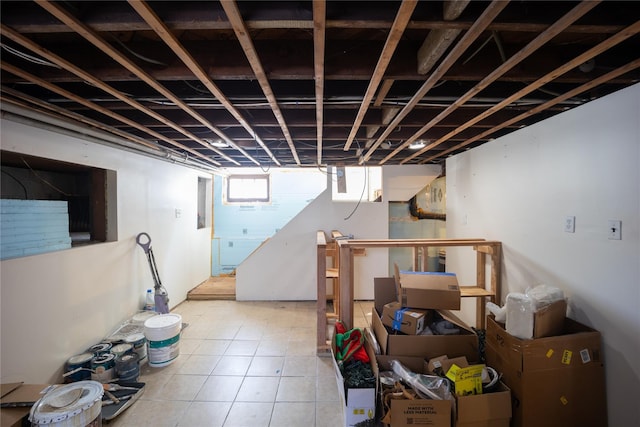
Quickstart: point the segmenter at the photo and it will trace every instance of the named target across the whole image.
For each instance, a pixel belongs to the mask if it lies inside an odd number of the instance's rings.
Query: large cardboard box
[[[352,427],[364,421],[370,420],[374,420],[376,415],[377,380],[376,387],[370,388],[349,388],[345,389],[343,377],[335,357],[336,353],[336,349],[335,330],[332,340],[332,357],[337,383],[344,412],[344,427]],[[374,351],[369,343],[365,339],[365,348],[370,359],[373,372],[376,378],[378,378],[378,368]]]
[[[399,301],[403,307],[431,309],[442,309],[459,310],[461,294],[456,275],[452,273],[430,272],[415,272],[399,271],[397,264],[394,264],[396,284],[399,296]]]
[[[496,392],[481,395],[465,396],[457,396],[453,407],[451,401],[423,400],[391,400],[391,427],[405,427],[422,426],[445,427],[453,424],[457,427],[509,427],[512,410],[511,405],[511,394],[509,388],[501,382]],[[418,357],[391,356],[377,355],[377,361],[380,371],[391,370],[390,360],[397,360],[410,370],[417,373],[425,373],[427,368],[426,360]]]
[[[0,385],[0,392],[1,396],[0,401],[3,407],[0,411],[0,426],[5,427],[18,427],[23,425],[22,421],[29,413],[32,405],[40,399],[51,386],[44,384],[26,384],[19,382],[17,383],[9,383]]]
[[[508,334],[502,325],[489,316],[487,320],[486,347],[486,360],[488,365],[493,367],[503,375],[502,380],[511,390],[513,398],[513,427],[565,427],[569,426],[592,427],[606,427],[607,420],[605,373],[601,350],[601,336],[599,332],[565,317],[562,334],[557,336],[526,340],[519,339]]]
[[[508,387],[501,382],[496,392],[476,395],[462,396],[456,396],[456,404],[457,408],[455,426],[458,427],[509,427],[512,414],[511,399],[511,393]]]
[[[396,331],[411,335],[419,334],[423,331],[425,324],[429,317],[430,311],[422,309],[414,309],[406,307],[402,308],[399,302],[392,302],[384,305],[383,307],[382,318],[383,324],[391,328]]]
[[[381,317],[382,311],[378,311],[374,308],[372,312],[372,328],[383,355],[400,356],[415,356],[428,359],[446,354],[450,357],[464,356],[469,360],[479,360],[478,337],[471,327],[452,313],[446,310],[437,310],[436,313],[458,326],[461,330],[460,335],[395,335],[391,329],[387,330],[382,321]],[[389,280],[377,279],[374,296],[374,307],[382,307],[393,300],[394,293],[389,290],[395,285]]]

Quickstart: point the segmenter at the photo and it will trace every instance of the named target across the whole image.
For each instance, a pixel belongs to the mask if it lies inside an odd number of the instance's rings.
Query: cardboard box
[[[519,339],[508,334],[502,325],[489,316],[487,320],[486,349],[486,363],[503,375],[502,380],[511,390],[513,398],[513,427],[531,427],[544,425],[546,427],[586,426],[601,427],[607,425],[606,390],[604,365],[601,359],[601,336],[599,332],[565,317],[562,334],[557,336],[526,340]]]
[[[436,368],[441,368],[443,373],[446,374],[454,363],[457,367],[465,367],[470,366],[466,357],[460,357],[450,358],[446,355],[441,356],[429,359],[426,366],[425,371],[430,374],[434,374]]]
[[[375,387],[359,389],[357,388],[349,388],[345,390],[343,377],[335,357],[336,351],[335,330],[332,340],[332,358],[341,401],[344,408],[344,427],[352,427],[364,421],[375,419],[376,414],[377,380]],[[372,368],[376,378],[378,378],[378,369],[375,354],[370,344],[365,339],[365,348],[370,359]]]
[[[547,306],[540,309],[534,313],[534,323],[533,338],[538,338],[554,336],[561,334],[564,326],[564,320],[566,316],[567,307],[567,303],[564,299],[555,302]]]
[[[437,310],[436,313],[460,327],[461,335],[395,335],[384,326],[380,316],[382,312],[378,312],[374,309],[372,313],[372,328],[379,344],[383,355],[400,356],[415,356],[428,359],[446,354],[450,357],[457,357],[464,356],[469,360],[479,360],[478,338],[473,329],[452,313],[446,310]],[[374,300],[375,308],[394,301],[389,299],[395,294],[389,290],[396,285],[389,280],[379,280],[375,289]]]
[[[511,393],[509,388],[505,384],[500,383],[497,390],[491,393],[465,396],[456,396],[456,427],[509,427],[512,414],[511,399]]]
[[[393,399],[390,404],[391,418],[391,427],[407,427],[422,426],[451,427],[452,400],[440,400],[420,399],[416,400],[400,399]]]
[[[44,393],[51,386],[46,384],[26,384],[19,382],[17,383],[9,383],[0,385],[0,395],[1,393],[0,403],[4,406],[0,411],[0,426],[5,427],[17,427],[22,426],[22,419],[29,414],[31,407],[42,397]]]
[[[399,301],[403,307],[430,309],[443,309],[460,310],[460,289],[457,280],[456,275],[452,273],[430,272],[415,272],[399,271],[397,264],[394,266],[397,291],[400,297]]]
[[[424,329],[426,320],[429,318],[428,314],[430,313],[428,310],[414,309],[406,307],[402,308],[399,302],[393,302],[384,304],[382,314],[382,323],[396,331],[411,335],[420,334]]]
[[[452,425],[452,417],[456,427],[509,427],[512,411],[510,390],[505,384],[500,383],[496,392],[481,395],[465,396],[456,396],[456,404],[453,408],[450,401],[425,400],[392,400],[391,405],[391,427],[431,426],[438,427]],[[428,365],[424,358],[399,356],[400,357],[377,355],[377,361],[380,371],[390,370],[390,360],[397,360],[410,370],[417,373],[426,373]]]

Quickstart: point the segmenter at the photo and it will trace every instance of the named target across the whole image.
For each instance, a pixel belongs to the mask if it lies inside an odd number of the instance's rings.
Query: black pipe
[[[415,196],[410,199],[409,203],[409,207],[410,213],[413,217],[420,219],[430,219],[437,220],[446,221],[446,214],[442,214],[431,212],[424,212],[421,208],[417,206],[417,197]]]

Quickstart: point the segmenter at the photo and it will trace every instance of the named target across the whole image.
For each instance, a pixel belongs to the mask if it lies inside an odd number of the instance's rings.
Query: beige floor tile
[[[311,402],[315,401],[316,389],[316,377],[281,377],[280,383],[276,399],[277,402]]]
[[[209,376],[196,396],[194,400],[199,401],[209,401],[232,402],[235,398],[244,378],[243,376]]]
[[[232,404],[231,402],[192,402],[178,422],[177,427],[192,427],[196,426],[217,427],[222,427]]]
[[[208,377],[204,375],[181,375],[175,374],[162,387],[155,396],[156,399],[170,401],[190,401],[194,399],[204,384]]]
[[[317,351],[315,339],[313,341],[303,340],[289,341],[287,348],[286,354],[292,356],[314,356]]]
[[[282,375],[285,358],[280,356],[273,357],[269,356],[255,356],[252,361],[247,372],[247,376],[278,376]]]
[[[264,328],[261,326],[253,324],[246,324],[241,326],[236,335],[234,339],[237,340],[260,340],[264,333]]]
[[[294,403],[288,402],[277,402],[274,406],[270,424],[269,427],[291,427],[295,426],[314,427],[316,418],[315,409],[315,403],[311,402],[298,402]]]
[[[336,427],[344,425],[344,420],[343,407],[341,401],[336,401],[332,402],[316,402],[316,427]]]
[[[193,350],[191,354],[208,355],[223,355],[226,350],[232,341],[229,340],[208,339],[206,340],[200,340],[198,347]]]
[[[253,356],[256,352],[259,342],[258,340],[233,340],[225,352],[225,355],[230,356]]]
[[[336,376],[323,376],[317,378],[316,387],[316,401],[334,401],[339,400],[339,392],[337,384]]]
[[[211,324],[207,334],[204,338],[209,339],[224,339],[229,340],[233,339],[239,330],[242,324],[238,323],[226,323],[223,321],[219,321]]]
[[[174,427],[183,416],[191,402],[181,401],[160,401],[138,400],[133,405],[112,421],[107,425],[115,427],[138,427],[143,426],[166,427]]]
[[[253,357],[243,356],[222,356],[220,360],[211,374],[214,375],[230,375],[235,376],[239,375],[244,376],[247,372]]]
[[[196,350],[201,344],[204,340],[200,339],[186,339],[181,337],[179,345],[180,349],[180,353],[184,355],[189,354],[193,354],[194,350]]]
[[[278,339],[273,341],[265,341],[264,339],[260,341],[256,350],[256,356],[285,356],[287,349],[287,340],[282,341]]]
[[[323,356],[318,356],[316,360],[317,362],[317,376],[328,376],[335,377],[335,369],[331,353],[327,354],[329,355]]]
[[[273,409],[273,403],[251,402],[234,402],[224,424],[224,427],[268,427]]]
[[[189,356],[187,360],[181,366],[177,373],[185,375],[210,375],[222,356],[211,356],[194,354]]]
[[[283,376],[315,376],[317,372],[317,356],[286,356],[284,360]]]
[[[278,388],[280,377],[254,377],[246,376],[236,397],[235,402],[274,402]]]

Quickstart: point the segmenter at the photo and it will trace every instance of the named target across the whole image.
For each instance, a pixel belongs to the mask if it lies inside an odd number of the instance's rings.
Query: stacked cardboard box
[[[396,271],[396,278],[375,278],[374,283],[375,307],[372,313],[372,327],[382,353],[376,357],[379,370],[390,370],[390,361],[396,360],[415,373],[428,372],[428,360],[444,355],[450,358],[461,358],[472,361],[479,361],[478,337],[472,328],[444,307],[452,308],[459,307],[460,296],[455,275],[406,274]],[[414,425],[428,425],[440,427],[508,427],[511,415],[511,394],[509,388],[501,382],[496,393],[481,395],[457,396],[455,401],[422,399],[410,400],[393,399],[389,404],[389,412],[386,419],[392,427],[408,427]],[[394,329],[393,324],[397,312],[403,308],[408,308],[401,315],[416,311],[428,309],[423,318],[426,326],[433,317],[440,317],[452,323],[460,330],[456,335],[422,335],[410,334],[419,326],[416,318],[407,318],[406,324]]]
[[[604,365],[601,359],[601,336],[599,332],[568,318],[564,319],[562,335],[526,340],[519,339],[507,333],[503,326],[490,317],[487,320],[486,349],[486,359],[488,364],[503,374],[503,381],[511,388],[513,396],[513,427],[565,427],[570,426],[591,427],[602,427],[607,425],[607,415]]]

